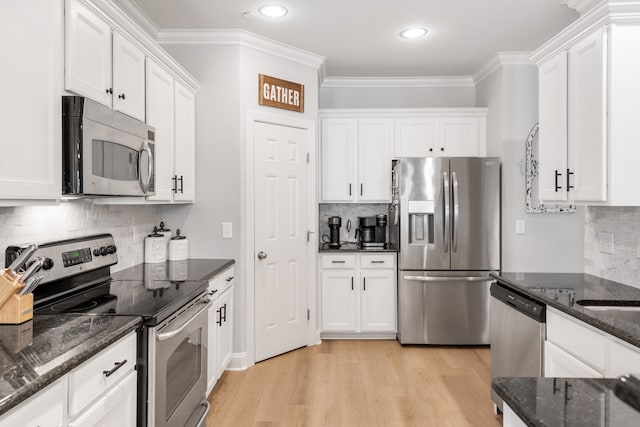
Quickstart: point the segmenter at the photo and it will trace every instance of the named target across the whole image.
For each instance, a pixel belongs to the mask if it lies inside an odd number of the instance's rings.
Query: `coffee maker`
[[[327,245],[331,248],[337,249],[340,248],[340,235],[341,221],[341,217],[337,216],[333,216],[328,218],[328,223],[330,231],[330,239]]]
[[[386,244],[387,215],[381,213],[380,215],[364,217],[358,217],[358,224],[359,226],[356,235],[360,245],[363,249],[384,248]]]

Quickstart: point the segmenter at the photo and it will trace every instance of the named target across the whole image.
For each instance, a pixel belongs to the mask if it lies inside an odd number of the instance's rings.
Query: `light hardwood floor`
[[[489,348],[407,346],[403,348],[396,340],[380,341],[357,341],[325,340],[320,345],[304,348],[261,362],[243,372],[225,372],[209,397],[212,408],[207,420],[207,427],[228,426],[328,426],[337,427],[368,426],[501,426],[501,418],[494,415],[490,394]]]

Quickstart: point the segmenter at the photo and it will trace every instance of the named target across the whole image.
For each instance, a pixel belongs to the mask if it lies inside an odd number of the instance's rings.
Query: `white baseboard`
[[[359,333],[349,332],[345,333],[333,332],[324,332],[319,336],[323,339],[338,339],[361,340],[370,340],[374,339],[383,340],[396,340],[396,332],[366,333]]]
[[[320,330],[316,330],[313,334],[312,341],[309,345],[309,346],[313,345],[317,345],[321,344],[322,340],[321,337],[321,332]]]
[[[228,366],[227,366],[226,370],[233,371],[241,371],[247,369],[255,363],[249,361],[247,352],[242,352],[240,353],[233,353],[230,361]]]

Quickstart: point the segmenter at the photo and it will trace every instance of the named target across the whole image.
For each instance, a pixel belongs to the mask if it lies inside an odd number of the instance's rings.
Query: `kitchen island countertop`
[[[66,314],[55,315],[35,315],[34,319],[19,325],[0,325],[0,416],[109,346],[121,338],[137,329],[142,323],[142,318],[135,316],[113,316]]]

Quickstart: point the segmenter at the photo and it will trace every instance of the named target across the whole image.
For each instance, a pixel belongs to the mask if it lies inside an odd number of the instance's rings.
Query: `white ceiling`
[[[133,0],[161,29],[243,29],[298,48],[326,57],[326,76],[335,77],[470,76],[497,52],[532,51],[577,18],[578,14],[564,4],[562,0],[275,0],[289,9],[287,17],[276,20],[257,16],[257,8],[269,0]],[[429,29],[428,37],[418,40],[403,40],[397,34],[407,26],[423,26]]]

